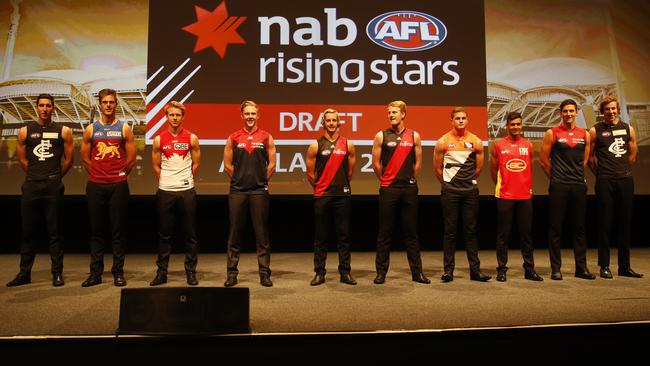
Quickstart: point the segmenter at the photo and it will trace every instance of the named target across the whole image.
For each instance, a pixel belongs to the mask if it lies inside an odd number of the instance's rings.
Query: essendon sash
[[[314,196],[320,197],[324,194],[335,176],[347,154],[348,151],[347,146],[347,140],[343,137],[339,137],[336,146],[330,155],[322,172],[319,176],[318,180],[314,189]]]
[[[398,174],[405,160],[413,148],[414,146],[414,134],[413,130],[407,128],[402,135],[401,141],[396,148],[390,160],[384,169],[384,171],[380,179],[380,183],[381,187],[389,187]]]

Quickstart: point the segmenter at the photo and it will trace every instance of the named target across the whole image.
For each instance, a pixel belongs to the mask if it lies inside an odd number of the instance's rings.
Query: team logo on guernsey
[[[50,140],[41,140],[41,143],[36,146],[33,150],[34,155],[38,156],[39,157],[39,161],[43,161],[54,156],[49,150],[52,146]]]
[[[107,144],[103,142],[98,142],[97,147],[97,153],[94,159],[97,160],[103,160],[108,154],[108,157],[113,158],[117,156],[118,160],[121,156],[118,149],[118,146],[111,143]]]
[[[520,159],[512,159],[508,161],[507,161],[505,165],[506,169],[509,171],[516,173],[523,171],[526,169],[527,165],[525,161]]]
[[[616,157],[618,158],[620,157],[627,152],[624,148],[625,143],[623,139],[624,138],[615,138],[613,143],[609,146],[608,150]]]
[[[465,148],[469,149],[473,149],[474,146],[473,143],[469,142],[464,142],[464,144]]]
[[[382,14],[372,19],[368,24],[366,28],[366,33],[371,40],[378,45],[385,48],[397,51],[421,51],[429,49],[439,45],[444,41],[447,35],[447,29],[444,23],[429,14],[415,11],[404,11],[394,11]]]

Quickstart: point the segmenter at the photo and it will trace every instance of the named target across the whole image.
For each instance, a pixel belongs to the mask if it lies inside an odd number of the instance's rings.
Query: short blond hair
[[[323,124],[325,123],[326,115],[327,114],[334,114],[336,115],[336,119],[338,122],[339,118],[339,113],[337,110],[330,108],[327,109],[322,112],[321,123]]]
[[[168,109],[171,108],[175,108],[180,109],[183,116],[185,113],[185,107],[181,102],[175,101],[170,101],[163,109],[166,115],[167,113],[168,115]]]
[[[468,115],[466,110],[464,107],[458,106],[459,107],[454,107],[451,112],[451,118],[453,119],[456,113],[461,113],[461,112],[466,114],[466,116]]]
[[[259,112],[259,108],[258,106],[254,101],[246,100],[242,102],[240,108],[240,112],[244,112],[243,111],[246,107],[251,106],[255,108],[257,112],[258,110]]]
[[[404,101],[398,100],[397,101],[393,101],[389,103],[388,102],[388,107],[395,107],[399,108],[402,113],[406,114],[406,104]]]

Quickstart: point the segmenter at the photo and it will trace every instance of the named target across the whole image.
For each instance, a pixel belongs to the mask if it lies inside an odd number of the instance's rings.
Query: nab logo
[[[506,169],[510,171],[515,173],[520,172],[525,170],[527,166],[525,161],[524,161],[520,159],[513,159],[506,162]]]
[[[438,19],[428,14],[414,11],[395,11],[379,15],[371,20],[366,27],[366,32],[369,38],[375,43],[385,48],[398,51],[420,51],[432,48],[442,43],[445,39],[447,35],[447,30],[445,25]]]

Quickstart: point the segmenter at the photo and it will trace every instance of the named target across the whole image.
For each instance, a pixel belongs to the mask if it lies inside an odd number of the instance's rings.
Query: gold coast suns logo
[[[520,172],[525,170],[527,166],[525,161],[521,159],[512,159],[508,161],[507,161],[505,165],[506,169],[509,171],[516,173]]]

